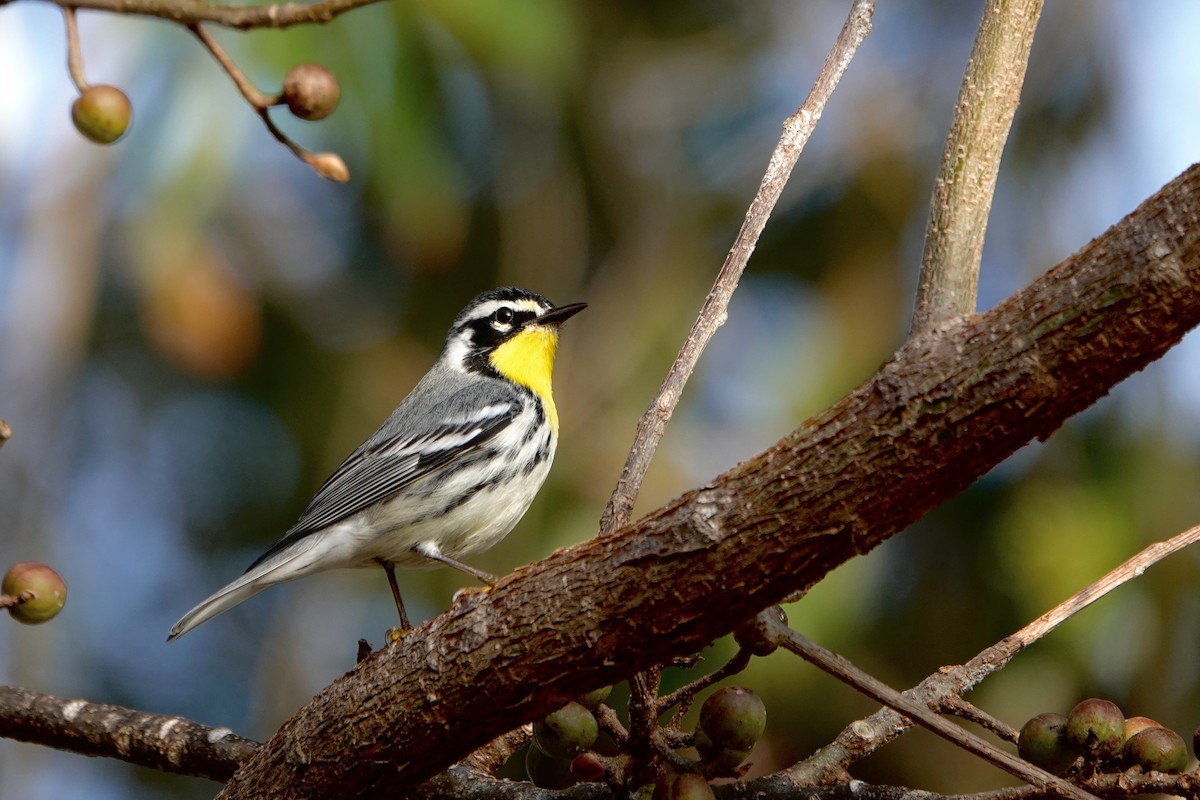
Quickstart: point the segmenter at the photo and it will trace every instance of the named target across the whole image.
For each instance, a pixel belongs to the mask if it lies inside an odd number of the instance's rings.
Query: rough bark
[[[453,609],[363,662],[300,710],[228,783],[221,797],[339,797],[403,795],[495,735],[542,715],[575,694],[616,680],[671,657],[696,651],[759,610],[813,584],[838,564],[881,543],[962,489],[1030,440],[1049,436],[1067,418],[1094,403],[1115,384],[1159,357],[1200,321],[1200,168],[1192,167],[1103,236],[988,313],[960,317],[912,338],[862,386],[763,453],[623,529],[557,553],[502,580],[494,589],[463,596]]]
[[[167,717],[116,706],[40,694],[16,687],[4,686],[0,688],[0,729],[5,737],[54,747],[86,755],[112,757],[131,763],[175,773],[225,780],[233,774],[238,764],[258,747],[258,743],[240,737],[228,729],[213,729],[180,717]]]

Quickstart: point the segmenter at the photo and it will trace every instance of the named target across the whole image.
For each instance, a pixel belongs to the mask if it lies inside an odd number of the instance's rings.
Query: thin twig
[[[211,34],[200,23],[191,23],[186,26],[199,40],[230,77],[244,98],[257,110],[262,110],[278,102],[280,98],[267,95],[259,90],[253,84],[227,54]]]
[[[989,1],[986,6],[965,72],[953,121],[946,141],[933,194],[911,332],[922,332],[945,320],[975,311],[978,279],[983,244],[1001,158],[1019,100],[1034,34],[1042,8],[1042,0]]]
[[[1112,591],[1133,579],[1139,577],[1151,566],[1200,540],[1200,524],[1163,541],[1153,543],[1111,571],[1040,616],[1012,635],[985,650],[963,666],[969,669],[990,668],[989,672],[1004,665],[1019,651],[1042,638],[1070,618]]]
[[[65,23],[67,44],[67,59],[69,74],[78,91],[81,93],[87,89],[89,85],[85,73],[75,10],[74,6],[64,6],[62,9]]]
[[[672,720],[672,724],[678,725],[689,708],[692,701],[698,693],[724,679],[745,669],[751,658],[751,653],[743,647],[732,658],[719,668],[697,679],[669,694],[661,697],[656,701],[658,716],[678,704],[679,708]]]
[[[627,523],[651,460],[681,394],[703,350],[727,317],[728,304],[768,219],[780,196],[793,168],[822,114],[828,100],[859,46],[870,32],[875,0],[854,0],[850,13],[809,94],[801,107],[783,124],[783,133],[773,152],[757,193],[748,210],[741,229],[692,328],[652,402],[640,420],[634,442],[615,489],[601,518],[600,529],[602,533],[613,531]]]
[[[1051,789],[1065,797],[1081,800],[1097,800],[1090,793],[1033,765],[948,721],[933,711],[892,688],[856,667],[844,658],[820,646],[780,623],[772,623],[772,634],[778,644],[877,701],[889,706],[938,735],[976,755],[1003,770],[1035,786]]]
[[[629,739],[629,732],[621,722],[619,717],[613,708],[602,703],[596,708],[595,713],[599,726],[611,737],[618,748],[622,750],[626,749]]]
[[[312,3],[285,2],[266,5],[241,5],[216,3],[197,0],[71,0],[70,4],[49,0],[59,5],[122,14],[154,17],[185,25],[208,23],[244,30],[259,28],[281,29],[302,24],[325,24],[342,14],[384,0],[328,0]]]
[[[988,730],[1001,739],[1014,743],[1018,741],[1018,732],[1011,726],[957,695],[946,699],[941,705],[941,710],[945,713],[976,724]]]
[[[1002,668],[1021,650],[1042,638],[1074,615],[1125,583],[1143,574],[1150,566],[1200,540],[1200,525],[1151,545],[1014,633],[990,646],[965,663],[940,669],[903,694],[907,698],[926,707],[943,707],[972,689],[989,675]],[[792,779],[802,783],[812,783],[830,774],[835,774],[906,732],[912,724],[892,708],[884,708],[869,716],[850,724],[816,754],[788,769]]]

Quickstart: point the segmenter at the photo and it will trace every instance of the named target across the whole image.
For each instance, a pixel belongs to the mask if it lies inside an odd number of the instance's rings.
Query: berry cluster
[[[275,138],[323,177],[338,182],[349,181],[349,171],[344,162],[336,153],[313,153],[294,142],[274,123],[267,111],[274,106],[286,106],[292,115],[306,121],[320,120],[330,115],[337,106],[341,91],[338,81],[325,67],[315,64],[299,64],[288,72],[278,93],[263,92],[252,83],[201,23],[178,20],[188,28],[228,74],[243,97],[252,107]],[[71,108],[72,121],[79,132],[92,142],[105,145],[114,143],[125,134],[132,121],[132,105],[127,95],[117,87],[104,84],[92,84],[87,80],[74,6],[63,6],[66,27],[69,74],[79,93]]]
[[[1081,702],[1066,716],[1055,713],[1039,714],[1025,723],[1018,738],[1018,751],[1023,759],[1056,775],[1063,775],[1073,771],[1084,775],[1095,771],[1118,772],[1137,767],[1142,770],[1174,774],[1182,773],[1187,768],[1188,756],[1186,744],[1179,734],[1146,717],[1138,716],[1126,718],[1118,706],[1108,700],[1092,698]]]
[[[116,87],[104,84],[83,85],[71,109],[72,120],[78,131],[91,141],[100,144],[113,144],[124,135],[132,119],[132,105],[127,95]],[[325,68],[316,64],[301,64],[291,69],[284,78],[280,94],[269,99],[268,103],[286,105],[293,115],[303,120],[314,121],[323,119],[333,112],[340,98],[340,87],[335,77]]]
[[[610,721],[612,709],[606,705],[610,687],[605,687],[564,706],[534,725],[533,741],[527,751],[525,765],[530,780],[541,788],[564,789],[579,781],[642,782],[642,778],[651,777],[654,782],[645,784],[640,792],[655,800],[712,800],[709,779],[741,776],[744,762],[766,729],[766,710],[763,702],[751,689],[729,685],[711,694],[701,706],[697,729],[683,732],[673,725],[658,729],[658,740],[668,742],[676,758],[652,766],[630,753],[621,753],[621,743],[630,743],[625,730],[610,731],[614,736],[603,736],[597,715]],[[682,754],[694,747],[698,759]]]

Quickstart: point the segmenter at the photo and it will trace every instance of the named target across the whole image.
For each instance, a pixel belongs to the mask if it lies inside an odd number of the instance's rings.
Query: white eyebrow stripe
[[[491,300],[483,303],[474,308],[470,320],[489,318],[495,311],[502,307],[509,307],[519,311],[527,311],[539,316],[545,313],[548,309],[535,300],[527,298],[512,300]]]

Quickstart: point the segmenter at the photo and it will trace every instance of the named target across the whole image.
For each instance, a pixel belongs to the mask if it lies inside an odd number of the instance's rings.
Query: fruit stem
[[[0,594],[0,608],[10,608],[33,600],[36,596],[34,592],[27,590],[17,595]]]
[[[67,63],[70,76],[77,89],[81,93],[89,87],[85,74],[76,18],[76,9],[72,6],[64,6],[63,10],[67,42]]]
[[[195,35],[231,78],[242,95],[255,109],[264,109],[275,103],[277,99],[258,90],[225,52],[207,30],[198,23],[187,24],[188,29]]]

